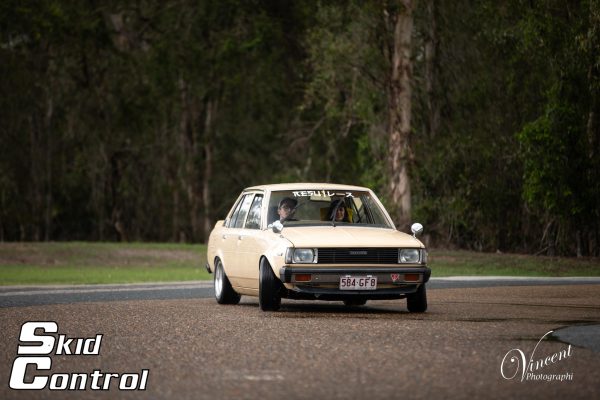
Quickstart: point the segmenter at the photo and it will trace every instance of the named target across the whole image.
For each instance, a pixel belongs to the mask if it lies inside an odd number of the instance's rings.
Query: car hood
[[[408,247],[419,248],[424,247],[420,241],[408,234],[391,229],[363,227],[347,227],[319,226],[317,227],[285,227],[281,233],[281,235],[293,243],[294,247],[339,247],[343,248],[352,247]]]

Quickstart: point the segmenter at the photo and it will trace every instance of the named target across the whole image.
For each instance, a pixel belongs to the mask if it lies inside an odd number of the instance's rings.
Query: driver
[[[279,216],[279,220],[283,223],[284,221],[293,220],[290,218],[294,215],[295,208],[298,202],[294,198],[286,197],[281,200],[278,207],[277,212]]]

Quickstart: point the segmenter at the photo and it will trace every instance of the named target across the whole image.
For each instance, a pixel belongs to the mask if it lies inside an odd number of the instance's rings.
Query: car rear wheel
[[[262,311],[276,311],[280,308],[281,302],[281,296],[280,292],[281,284],[274,274],[270,265],[267,260],[263,258],[260,263],[259,270],[259,304]]]
[[[427,302],[426,289],[425,284],[421,284],[416,292],[407,296],[407,307],[410,312],[421,313],[427,311]]]
[[[343,301],[344,305],[349,306],[361,306],[366,304],[367,300],[363,299],[348,299]]]
[[[217,260],[215,268],[214,278],[214,282],[215,298],[219,304],[238,304],[240,300],[241,296],[233,290],[229,280],[226,275],[223,268],[222,262],[219,260]]]

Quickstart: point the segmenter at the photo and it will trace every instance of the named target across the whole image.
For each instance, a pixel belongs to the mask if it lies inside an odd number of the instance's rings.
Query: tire
[[[366,304],[367,300],[363,299],[347,299],[343,301],[344,305],[349,307],[354,306],[361,306]]]
[[[219,259],[216,262],[214,276],[214,282],[215,298],[219,304],[237,304],[240,302],[241,296],[235,292],[231,285],[231,284],[224,271],[222,263]]]
[[[407,296],[407,307],[409,312],[418,313],[424,313],[427,309],[427,303],[426,288],[425,284],[421,284],[416,292]]]
[[[281,283],[274,274],[270,265],[267,260],[263,258],[260,263],[259,272],[259,304],[262,311],[276,311],[280,308],[281,302]]]

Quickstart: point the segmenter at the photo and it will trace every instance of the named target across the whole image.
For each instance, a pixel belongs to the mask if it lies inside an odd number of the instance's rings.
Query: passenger
[[[289,221],[295,221],[292,218],[295,211],[295,208],[298,202],[294,198],[286,197],[280,201],[277,211],[279,218],[280,222]]]
[[[334,221],[334,217],[333,213],[335,212],[335,222],[350,222],[349,217],[348,219],[347,211],[345,207],[345,203],[341,200],[333,200],[330,205],[328,212],[328,220]]]

